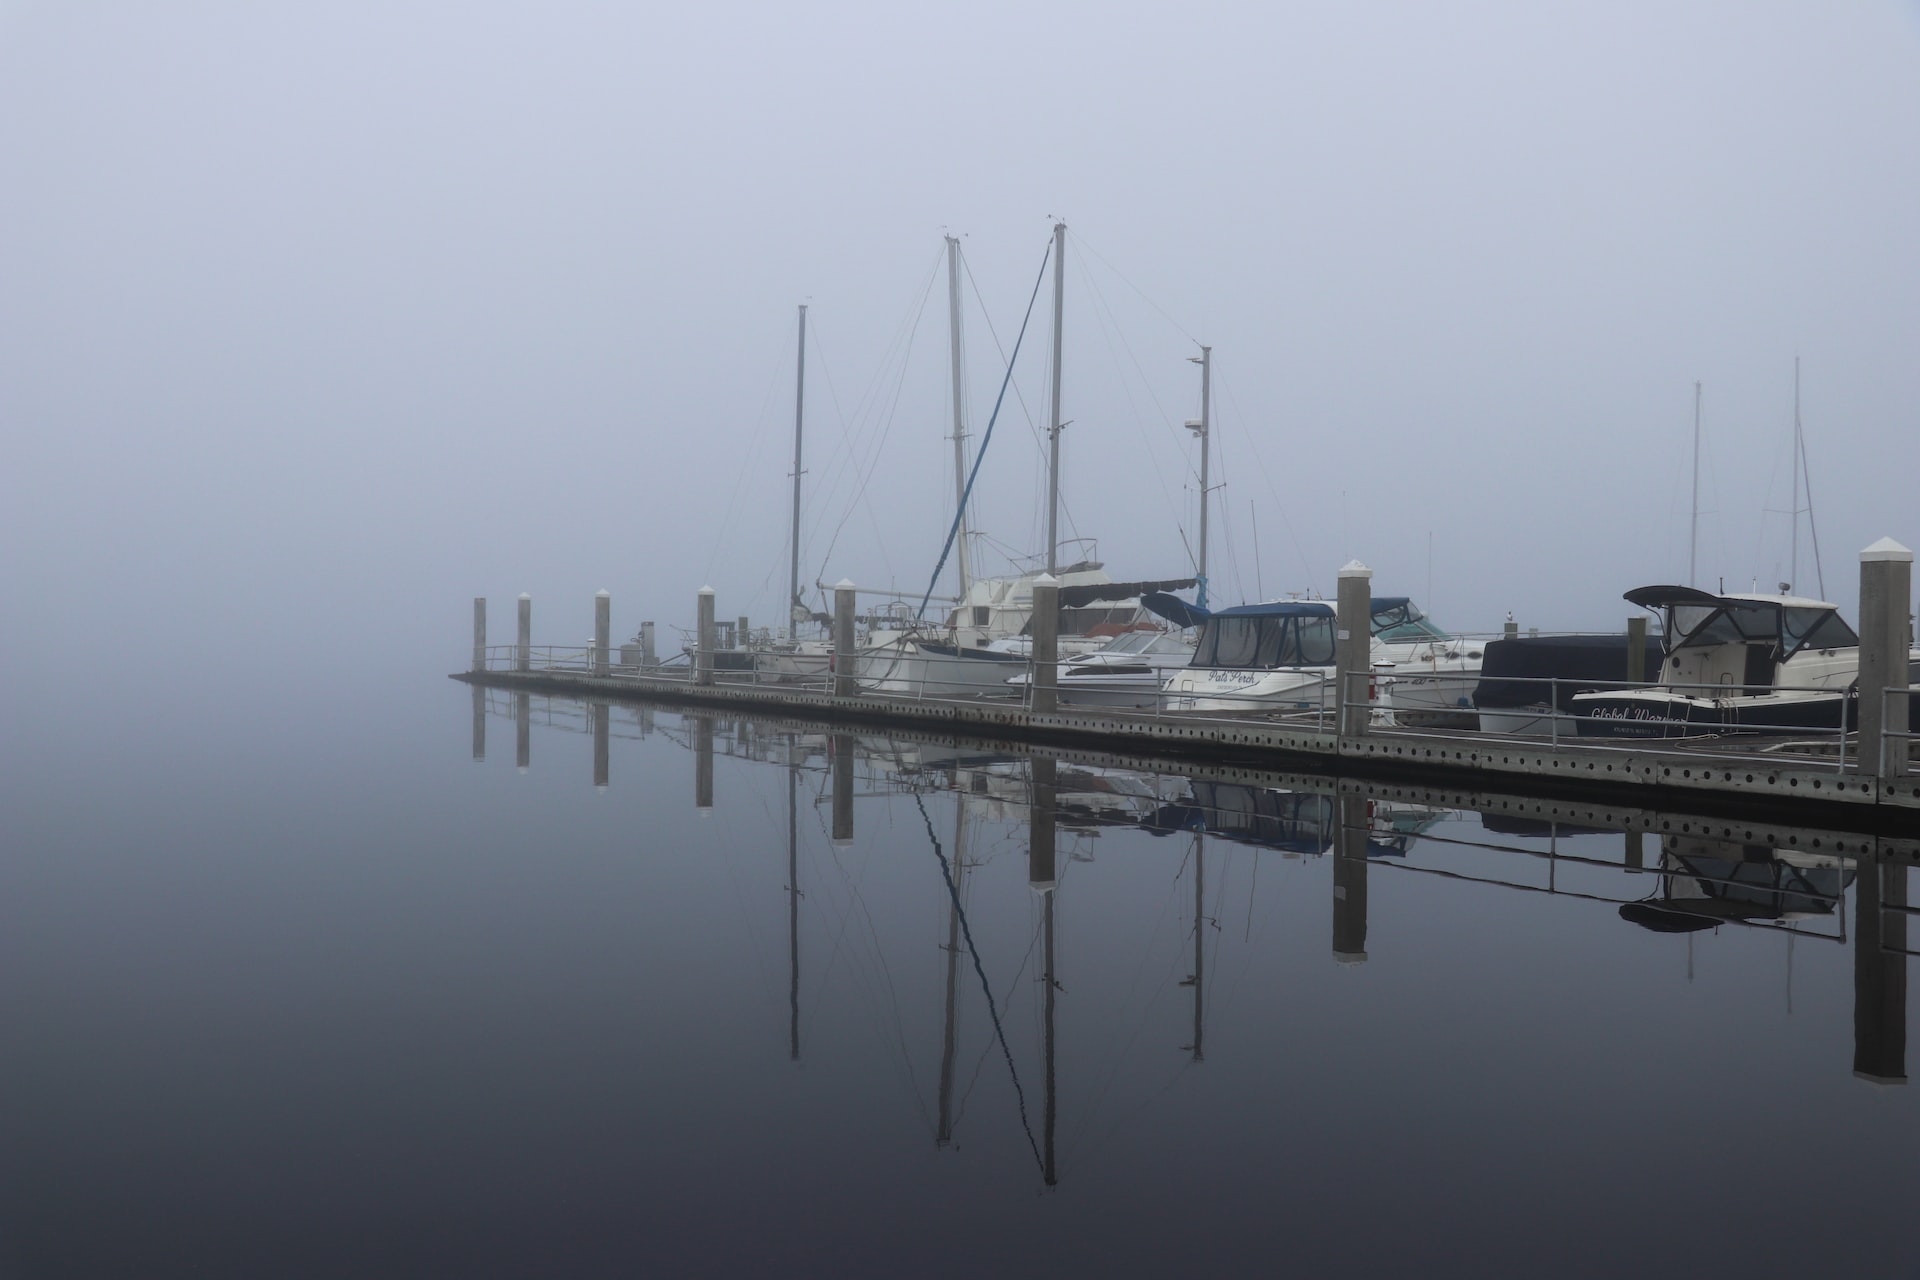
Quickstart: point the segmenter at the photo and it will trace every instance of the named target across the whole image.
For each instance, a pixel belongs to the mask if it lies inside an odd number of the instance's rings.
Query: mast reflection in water
[[[952,1200],[995,1205],[1024,1178],[1050,1201],[1083,1181],[1091,1194],[1044,1216],[1117,1233],[1141,1262],[1180,1254],[1151,1223],[1176,1206],[1220,1231],[1219,1263],[1272,1243],[1278,1221],[1301,1259],[1357,1258],[1388,1269],[1470,1241],[1488,1263],[1606,1274],[1652,1240],[1688,1259],[1662,1171],[1685,1168],[1689,1219],[1752,1211],[1738,1188],[1798,1176],[1800,1153],[1892,1170],[1920,1132],[1907,1094],[1880,1091],[1905,1079],[1908,842],[1621,810],[1607,822],[1545,818],[1541,802],[1488,796],[1486,812],[1463,811],[1324,778],[1241,780],[1149,772],[1107,762],[739,720],[492,696],[517,726],[594,735],[593,781],[619,790],[630,746],[638,813],[650,813],[675,751],[691,752],[696,803],[734,821],[690,828],[714,891],[740,895],[742,930],[710,946],[761,951],[757,884],[781,886],[785,1051],[802,1075],[733,1074],[759,1107],[809,1109],[844,1161],[877,1161],[890,1171],[889,1203],[912,1216]],[[1398,1228],[1365,1234],[1376,1211],[1343,1208],[1333,1189],[1360,1175],[1417,1196],[1383,1215]],[[721,1022],[751,1019],[760,1002],[750,987],[706,985],[703,1000]],[[730,1158],[771,1161],[796,1174],[818,1157],[742,1139]],[[918,1167],[895,1144],[916,1130],[952,1163]],[[979,1261],[1007,1240],[989,1226],[952,1256]],[[705,1115],[738,1102],[698,1091],[680,1103]],[[1870,1257],[1888,1233],[1870,1229],[1856,1241]],[[1051,1232],[1023,1212],[1012,1236]],[[1745,1257],[1771,1267],[1783,1255],[1755,1245]],[[709,957],[688,955],[686,979],[699,982]]]

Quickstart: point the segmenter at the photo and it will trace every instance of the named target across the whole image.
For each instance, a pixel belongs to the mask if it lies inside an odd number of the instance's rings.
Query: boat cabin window
[[[1383,641],[1402,642],[1418,642],[1428,640],[1445,640],[1450,638],[1447,633],[1434,626],[1412,602],[1408,601],[1374,613],[1371,619],[1371,629],[1374,637]]]
[[[1785,622],[1786,653],[1790,654],[1804,648],[1826,649],[1858,647],[1859,638],[1839,615],[1837,610],[1806,608],[1788,608],[1784,610]]]
[[[1780,638],[1780,611],[1776,606],[1735,604],[1713,606],[1684,604],[1672,606],[1669,631],[1673,638],[1673,647],[1706,646],[1725,644],[1777,642]]]
[[[1324,616],[1241,616],[1213,616],[1204,624],[1191,665],[1204,668],[1267,668],[1287,666],[1324,666],[1334,662],[1334,619]]]

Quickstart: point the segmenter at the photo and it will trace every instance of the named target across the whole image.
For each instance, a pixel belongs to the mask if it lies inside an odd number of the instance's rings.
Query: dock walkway
[[[1157,760],[1320,772],[1425,786],[1477,787],[1496,782],[1507,791],[1658,807],[1683,800],[1691,809],[1757,820],[1815,821],[1895,835],[1920,835],[1920,778],[1910,774],[1881,779],[1843,771],[1834,760],[1769,754],[1764,741],[1734,738],[1620,743],[1614,740],[1560,742],[1425,730],[1380,728],[1345,736],[1323,728],[1216,715],[1061,709],[1041,712],[1010,702],[902,698],[870,693],[847,697],[816,689],[767,683],[696,683],[690,678],[609,672],[489,669],[454,674],[453,678],[478,686],[536,693],[673,705],[737,714],[774,714],[819,724],[868,726],[1125,754]]]

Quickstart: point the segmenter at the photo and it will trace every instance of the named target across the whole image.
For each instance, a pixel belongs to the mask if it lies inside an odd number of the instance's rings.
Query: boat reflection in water
[[[1244,984],[1261,915],[1285,915],[1306,885],[1331,898],[1331,926],[1313,951],[1344,966],[1369,960],[1370,900],[1394,905],[1384,944],[1403,967],[1419,946],[1484,927],[1447,918],[1481,904],[1526,907],[1511,891],[1559,899],[1563,922],[1591,912],[1612,912],[1646,932],[1601,931],[1618,947],[1667,946],[1654,935],[1691,935],[1743,930],[1851,947],[1855,1075],[1876,1084],[1905,1081],[1907,873],[1916,843],[1840,833],[1729,826],[1725,821],[1630,810],[1560,822],[1540,800],[1478,795],[1482,814],[1368,792],[1368,783],[1297,775],[1260,782],[1153,772],[1079,755],[1069,761],[995,747],[828,732],[814,727],[489,694],[488,713],[595,736],[593,783],[609,785],[609,739],[659,736],[694,754],[695,804],[711,807],[740,786],[740,819],[780,818],[765,833],[784,859],[787,1052],[802,1059],[802,1013],[848,982],[901,1022],[882,1037],[910,1080],[932,1080],[934,1097],[917,1101],[935,1147],[954,1150],[974,1090],[1005,1090],[989,1145],[1022,1147],[1045,1187],[1072,1172],[1071,1150],[1095,1111],[1141,1115],[1160,1107],[1179,1078],[1125,1058],[1178,1045],[1186,1068],[1221,1059],[1221,1004],[1207,988],[1223,964]],[[1145,918],[1109,916],[1118,885],[1143,877],[1176,890]],[[940,992],[937,1039],[894,1006],[917,990]],[[882,893],[862,877],[897,876],[905,906],[889,917]],[[914,958],[938,952],[938,970],[923,987],[910,982]],[[1121,968],[1144,975],[1120,995],[1104,985]],[[823,958],[803,974],[803,941],[820,935]],[[937,1069],[917,1072],[911,1061],[937,1046]],[[1230,1025],[1234,1047],[1258,1038],[1254,1028]],[[1178,1023],[1161,1011],[1168,996],[1180,1002]],[[518,733],[517,764],[527,767],[526,734]],[[1294,872],[1260,877],[1268,860]],[[1290,980],[1256,969],[1256,984]],[[1652,866],[1641,854],[1660,832]],[[715,760],[736,762],[718,780]],[[1704,1052],[1714,1028],[1697,1029]]]

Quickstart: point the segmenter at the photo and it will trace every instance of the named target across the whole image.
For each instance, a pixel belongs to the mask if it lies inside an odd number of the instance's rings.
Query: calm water
[[[1419,1275],[1920,1275],[1920,1114],[1904,1076],[1904,921],[1869,938],[1858,895],[1902,896],[1906,872],[1648,836],[1636,871],[1621,833],[1554,830],[1468,812],[1364,802],[746,722],[609,708],[600,751],[589,707],[492,695],[432,681],[264,706],[210,692],[117,718],[78,712],[8,762],[0,974],[6,1275]]]

